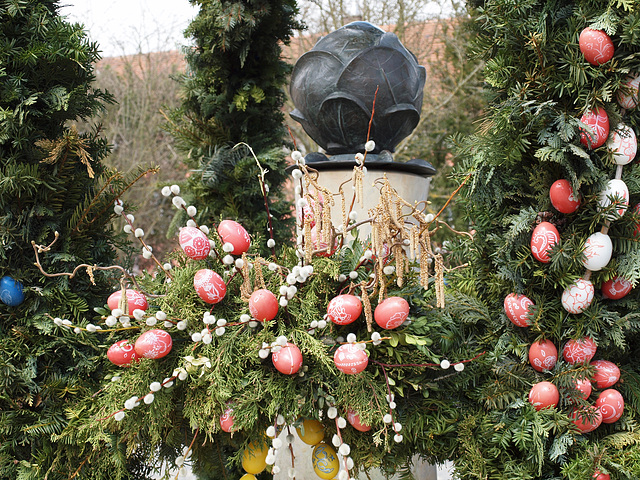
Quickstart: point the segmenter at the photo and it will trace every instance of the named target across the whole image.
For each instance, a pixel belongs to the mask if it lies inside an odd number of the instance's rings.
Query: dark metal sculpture
[[[377,144],[373,154],[383,151],[393,152],[397,144],[414,130],[419,121],[426,75],[424,67],[418,64],[416,57],[402,45],[395,34],[386,32],[367,22],[353,22],[321,38],[311,50],[300,57],[293,70],[290,89],[295,109],[290,115],[302,125],[307,134],[330,155],[363,153],[376,90],[378,89],[370,137]]]

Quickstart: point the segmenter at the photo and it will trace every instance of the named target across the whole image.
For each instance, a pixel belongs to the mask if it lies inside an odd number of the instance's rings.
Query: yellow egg
[[[246,473],[248,474],[243,475],[240,479],[241,480],[257,480],[255,476],[252,474]]]
[[[258,442],[250,442],[249,444],[243,453],[242,464],[243,469],[250,474],[257,474],[263,471],[266,467],[266,458],[268,451],[268,447],[266,443]]]
[[[300,426],[296,428],[297,433],[301,440],[305,443],[312,446],[316,445],[322,441],[324,437],[324,427],[321,422],[317,420],[309,419],[305,419]]]
[[[334,449],[329,445],[325,443],[320,443],[313,449],[312,460],[313,468],[316,474],[323,480],[332,480],[338,473],[340,469],[340,465],[338,457]]]

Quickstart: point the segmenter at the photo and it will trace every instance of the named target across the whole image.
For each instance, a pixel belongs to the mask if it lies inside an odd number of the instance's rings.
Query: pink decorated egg
[[[563,308],[570,313],[575,314],[581,313],[591,305],[595,291],[592,282],[581,278],[572,283],[563,291],[562,298],[562,302]]]
[[[593,480],[611,480],[611,478],[609,474],[605,474],[600,472],[601,471],[596,471],[593,476]]]
[[[588,337],[585,337],[581,339],[573,339],[568,341],[563,348],[563,359],[570,364],[590,362],[596,352],[597,347],[593,339]]]
[[[307,204],[302,207],[298,207],[297,210],[298,221],[301,226],[305,223],[309,223],[312,228],[316,225],[314,210],[315,211],[317,203],[313,197],[309,196],[303,197],[307,200]],[[321,201],[319,214],[322,210],[322,203]]]
[[[579,47],[585,58],[592,65],[597,66],[607,62],[614,56],[614,46],[612,41],[608,34],[601,30],[596,30],[589,28],[585,28],[581,33],[579,37]]]
[[[371,430],[371,425],[366,425],[361,422],[359,414],[352,409],[348,409],[347,414],[347,420],[352,427],[361,432],[366,432]]]
[[[251,316],[256,320],[264,322],[265,321],[269,321],[276,317],[278,310],[278,301],[273,293],[266,289],[260,289],[253,292],[249,300],[249,308]]]
[[[616,208],[606,215],[607,220],[616,220],[624,215],[629,205],[630,196],[628,188],[624,181],[616,179],[609,180],[605,189],[601,191],[598,200],[599,210],[608,209],[612,204]]]
[[[603,107],[598,107],[594,110],[589,111],[582,115],[580,121],[588,127],[588,130],[582,130],[580,134],[581,143],[586,147],[590,149],[594,149],[600,147],[607,141],[609,134],[609,118]]]
[[[362,303],[356,296],[348,294],[335,296],[329,303],[327,309],[327,313],[330,320],[336,324],[341,325],[346,325],[351,323],[357,319],[362,313]]]
[[[596,429],[603,422],[603,417],[599,408],[592,406],[577,408],[573,409],[572,417],[574,425],[583,433],[588,433]]]
[[[584,399],[584,400],[588,399],[592,392],[592,385],[590,381],[586,379],[578,380],[574,383],[574,387],[579,393],[580,397]]]
[[[344,344],[337,349],[334,355],[334,362],[338,370],[346,374],[357,374],[363,371],[367,367],[369,358],[365,350],[361,350],[356,344]]]
[[[188,257],[194,260],[201,260],[207,258],[210,252],[210,242],[206,234],[196,227],[185,227],[180,230],[179,237],[179,242],[180,246]]]
[[[251,243],[251,240],[249,235],[242,225],[232,220],[224,220],[218,225],[217,230],[219,235],[223,243],[229,243],[233,245],[233,249],[230,253],[233,255],[240,255],[248,251]]]
[[[146,311],[148,307],[148,303],[144,295],[135,290],[127,289],[126,294],[128,308],[128,312],[124,312],[127,314],[131,314],[136,309]],[[119,302],[123,291],[119,290],[113,293],[109,296],[107,301],[108,307],[112,310],[119,308]]]
[[[612,132],[611,133],[607,141],[607,148],[612,151],[615,163],[618,165],[627,165],[634,159],[637,153],[637,141],[635,133],[628,125],[620,124],[617,129]]]
[[[610,387],[617,383],[620,378],[620,371],[617,365],[612,362],[605,360],[597,360],[590,363],[596,370],[592,380],[596,383],[597,388],[601,389]]]
[[[222,430],[229,433],[233,430],[234,421],[233,410],[232,408],[227,408],[221,416],[220,415],[219,422]]]
[[[545,381],[535,384],[531,389],[529,395],[529,402],[538,410],[557,406],[559,399],[559,392],[555,385],[550,382]]]
[[[202,269],[197,271],[194,277],[194,287],[199,297],[207,303],[212,304],[218,303],[226,296],[226,285],[221,276],[212,270],[208,269]]]
[[[599,397],[596,401],[596,405],[600,410],[602,414],[602,421],[607,424],[614,423],[622,416],[624,409],[624,400],[621,394],[616,389],[607,389],[600,393]]]
[[[520,327],[525,327],[529,325],[529,321],[528,317],[532,313],[531,308],[535,306],[533,302],[527,297],[521,294],[511,293],[505,297],[504,304],[504,309],[507,316],[511,322]]]
[[[338,245],[338,241],[336,237],[333,248],[332,249],[328,248],[328,244],[324,241],[320,235],[319,239],[317,225],[312,227],[310,233],[311,237],[310,240],[312,244],[314,251],[317,251],[317,255],[321,256],[328,257],[334,254]]]
[[[389,330],[397,328],[407,319],[409,312],[409,304],[404,298],[395,296],[396,297],[389,297],[382,302],[378,304],[374,311],[374,320],[381,328]]]
[[[612,256],[613,250],[612,242],[609,236],[600,232],[595,232],[586,239],[583,255],[583,264],[587,270],[598,271],[605,267],[609,262]]]
[[[134,349],[134,345],[130,344],[128,340],[122,340],[113,344],[107,351],[107,356],[110,361],[116,365],[121,366],[128,366],[137,359],[138,361],[137,355]]]
[[[559,233],[555,226],[549,222],[542,222],[533,229],[531,240],[531,250],[534,257],[539,261],[543,263],[548,263],[550,259],[547,252],[559,241]]]
[[[603,296],[607,298],[612,300],[616,300],[620,299],[624,297],[631,291],[632,287],[632,282],[620,277],[616,277],[603,283],[602,288],[601,286]]]
[[[640,83],[640,76],[632,77],[634,76],[629,76],[621,86],[621,89],[618,91],[617,96],[618,104],[623,108],[628,110],[636,107],[638,103],[638,94]]]
[[[160,329],[154,329],[145,332],[135,341],[135,353],[140,357],[152,359],[158,359],[167,355],[172,350],[172,339],[169,333]]]
[[[557,361],[558,353],[557,349],[551,340],[546,339],[535,342],[530,346],[529,353],[529,362],[534,369],[540,372],[553,369]]]
[[[300,349],[295,345],[291,343],[288,343],[276,352],[272,353],[272,361],[276,369],[283,374],[290,375],[297,373],[303,364],[303,358]]]
[[[565,179],[561,179],[554,182],[550,188],[550,199],[555,209],[562,213],[569,214],[575,212],[580,205],[580,200],[574,193],[570,182]]]

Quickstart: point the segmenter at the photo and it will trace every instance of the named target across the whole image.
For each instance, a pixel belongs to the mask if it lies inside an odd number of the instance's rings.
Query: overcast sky
[[[190,4],[188,0],[64,0],[59,3],[62,7],[60,12],[74,22],[83,23],[92,41],[98,41],[103,57],[152,51],[173,50],[186,43],[182,33],[197,13],[198,9]]]

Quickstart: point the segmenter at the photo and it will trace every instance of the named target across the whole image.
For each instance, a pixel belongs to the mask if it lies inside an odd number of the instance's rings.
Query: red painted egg
[[[135,290],[127,289],[126,291],[126,295],[128,307],[128,312],[124,312],[130,314],[136,309],[146,311],[148,307],[148,303],[144,295]],[[112,310],[119,308],[119,303],[122,291],[118,290],[113,293],[109,296],[107,301],[108,307]]]
[[[253,292],[249,300],[249,308],[251,315],[255,320],[262,321],[269,321],[276,317],[278,310],[278,301],[273,293],[266,289],[260,289]]]
[[[555,385],[550,382],[544,381],[536,384],[531,388],[529,395],[529,402],[534,406],[536,410],[557,406],[559,399],[559,392]]]
[[[230,253],[233,255],[240,255],[248,251],[251,243],[251,240],[249,235],[242,225],[232,220],[224,220],[218,225],[217,230],[219,235],[223,243],[228,243],[232,244],[234,248]]]
[[[361,432],[366,432],[371,430],[371,425],[366,425],[361,422],[359,414],[352,409],[348,409],[347,414],[347,420],[352,427]]]
[[[530,308],[536,305],[527,297],[521,294],[511,293],[505,297],[504,304],[504,309],[507,316],[511,322],[520,327],[525,327],[529,325],[529,316],[532,312]]]
[[[579,279],[571,284],[564,290],[561,298],[562,304],[566,311],[573,314],[577,314],[581,313],[589,307],[593,301],[595,290],[591,280]]]
[[[632,287],[632,282],[620,277],[616,277],[603,283],[602,287],[602,292],[603,296],[607,298],[612,300],[616,300],[620,299],[624,297],[631,291]]]
[[[220,417],[219,422],[222,430],[229,433],[233,430],[234,421],[233,410],[232,408],[227,408],[222,416]]]
[[[600,393],[599,397],[596,401],[596,405],[600,410],[602,414],[602,421],[607,424],[614,423],[622,416],[624,409],[624,400],[621,394],[616,389],[607,389]]]
[[[272,354],[272,361],[276,369],[283,374],[290,375],[297,373],[303,364],[303,358],[301,352],[297,346],[291,343],[288,343],[276,352]]]
[[[593,479],[596,480],[610,480],[610,475],[608,474],[601,473],[598,471],[596,471],[593,476]]]
[[[607,148],[612,151],[615,162],[618,165],[627,165],[634,159],[637,153],[637,139],[634,130],[628,126],[623,124],[619,124],[617,130],[612,131],[607,141]]]
[[[618,103],[622,108],[627,109],[632,109],[636,107],[638,103],[638,94],[640,83],[640,76],[635,77],[631,76],[626,78],[626,81],[621,85],[621,89],[618,91],[617,96]]]
[[[558,353],[557,349],[551,340],[546,339],[535,342],[530,346],[529,353],[529,362],[534,369],[540,372],[553,369],[557,361]]]
[[[620,378],[620,371],[617,365],[612,362],[605,360],[597,360],[590,363],[596,370],[592,380],[596,383],[597,388],[601,389],[610,387],[617,383]]]
[[[591,361],[596,352],[597,347],[593,339],[585,336],[584,338],[575,340],[576,339],[569,340],[565,345],[563,349],[563,359],[570,364],[582,363]]]
[[[531,240],[531,250],[534,257],[539,261],[543,263],[548,263],[550,259],[547,252],[559,241],[559,235],[558,231],[554,225],[548,222],[542,222],[533,229]]]
[[[107,356],[110,361],[116,365],[121,366],[129,366],[133,362],[138,359],[137,355],[134,349],[134,345],[130,344],[128,340],[122,340],[113,344],[107,351]]]
[[[145,332],[135,341],[135,352],[140,357],[154,359],[158,359],[168,355],[172,348],[172,339],[169,333],[160,329],[154,329]]]
[[[582,433],[588,433],[596,429],[603,422],[603,417],[599,408],[590,405],[589,407],[577,408],[573,410],[572,417],[574,423]]]
[[[357,374],[363,371],[367,367],[369,358],[365,350],[362,350],[354,344],[344,344],[337,349],[334,355],[334,363],[339,370],[346,374]]]
[[[609,120],[606,111],[601,107],[597,107],[595,110],[589,111],[582,115],[580,121],[589,127],[589,131],[582,130],[580,134],[581,143],[586,147],[590,149],[594,149],[603,145],[606,141],[609,135]]]
[[[612,41],[608,34],[605,31],[586,28],[581,33],[579,39],[579,47],[585,58],[589,63],[595,66],[603,64],[609,61],[614,56],[614,46]]]
[[[565,179],[561,179],[554,182],[550,188],[550,199],[555,209],[562,213],[567,214],[575,212],[580,205],[580,201],[578,197],[574,195],[573,189],[570,182]]]
[[[575,382],[573,387],[580,392],[580,396],[584,399],[588,399],[592,392],[592,385],[590,381],[586,379],[582,379]]]
[[[197,271],[194,277],[194,287],[199,297],[207,303],[211,304],[215,304],[221,301],[226,296],[226,285],[221,276],[212,270],[208,269],[202,269]]]
[[[206,234],[196,227],[185,227],[180,230],[179,237],[179,242],[180,246],[188,257],[195,260],[201,260],[207,258],[210,252],[210,241]]]
[[[374,311],[374,320],[381,328],[389,330],[397,328],[407,319],[409,312],[409,304],[404,298],[395,296],[397,297],[389,297],[382,302],[378,304]]]
[[[362,303],[356,296],[348,294],[335,296],[329,303],[327,309],[327,313],[331,321],[339,325],[346,325],[351,323],[357,319],[362,313]]]

